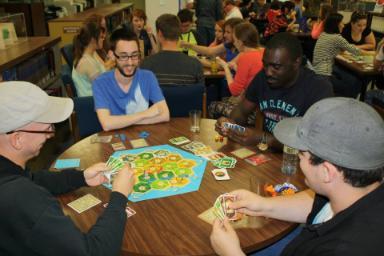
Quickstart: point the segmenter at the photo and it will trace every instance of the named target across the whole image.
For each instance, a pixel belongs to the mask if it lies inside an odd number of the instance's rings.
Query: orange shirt
[[[230,91],[233,96],[237,96],[241,94],[248,86],[256,74],[261,70],[263,66],[262,61],[263,54],[265,49],[263,48],[253,51],[244,52],[240,53],[237,62],[237,69],[236,74],[233,81],[229,86]]]

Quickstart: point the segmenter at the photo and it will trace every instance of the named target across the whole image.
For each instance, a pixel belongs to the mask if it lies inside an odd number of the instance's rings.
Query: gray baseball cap
[[[69,117],[73,110],[73,101],[68,98],[55,97],[47,95],[47,93],[37,86],[28,82],[18,81],[0,82],[0,134],[9,132],[24,126],[32,122],[49,123],[57,123],[63,121]]]
[[[384,166],[384,122],[380,115],[371,107],[364,103],[354,99],[338,97],[334,97],[321,100],[310,107],[303,117],[288,118],[284,119],[277,124],[273,132],[277,140],[284,144],[297,149],[305,151],[309,151],[315,155],[325,160],[342,167],[358,170],[369,170],[379,168]]]

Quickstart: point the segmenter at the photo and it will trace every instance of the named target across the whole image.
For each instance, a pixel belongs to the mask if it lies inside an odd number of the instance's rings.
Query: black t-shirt
[[[260,110],[264,115],[264,130],[272,132],[276,124],[284,118],[289,117],[303,116],[307,109],[313,104],[321,99],[333,96],[332,86],[328,80],[322,77],[317,75],[312,71],[306,68],[300,68],[298,78],[295,84],[289,88],[271,89],[266,81],[266,76],[264,70],[258,73],[251,82],[246,92],[246,99],[259,105]]]
[[[341,34],[350,44],[358,45],[362,45],[366,43],[365,40],[365,39],[371,32],[371,30],[367,27],[362,33],[362,35],[360,41],[357,42],[353,40],[352,36],[351,25],[349,22],[344,28]]]
[[[286,246],[281,254],[283,256],[291,256],[295,255],[306,256],[341,255],[355,256],[368,255],[384,255],[383,239],[384,233],[384,221],[382,216],[384,211],[384,185],[380,185],[379,187],[357,201],[349,207],[338,213],[331,219],[325,222],[318,224],[312,224],[315,217],[329,200],[325,197],[316,194],[312,210],[308,217],[307,222],[301,233]]]
[[[148,34],[146,30],[142,29],[140,32],[139,40],[143,40],[144,46],[144,54],[145,56],[149,56],[149,51],[152,50],[152,47],[150,39]]]

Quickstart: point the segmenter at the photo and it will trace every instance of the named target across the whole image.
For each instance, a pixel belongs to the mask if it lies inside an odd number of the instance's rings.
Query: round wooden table
[[[282,183],[287,181],[292,183],[300,189],[304,189],[303,174],[299,172],[293,176],[285,176],[280,172],[281,160],[281,154],[266,153],[272,160],[256,167],[239,158],[235,168],[228,170],[231,180],[227,181],[216,181],[211,173],[214,166],[208,162],[199,191],[158,199],[149,200],[128,204],[138,213],[127,220],[122,248],[122,255],[213,255],[215,251],[211,248],[209,238],[211,230],[211,225],[200,219],[198,215],[210,208],[219,195],[240,188],[249,189],[255,192],[259,192],[261,185],[266,181],[272,184]],[[214,130],[215,120],[202,119],[200,133],[193,133],[189,131],[189,118],[176,118],[167,123],[129,127],[125,129],[102,134],[104,135],[113,134],[112,143],[121,141],[115,134],[125,133],[128,140],[139,138],[139,132],[146,131],[151,133],[146,140],[150,146],[168,144],[168,139],[180,136],[185,136],[192,140],[200,141],[216,150],[233,157],[230,152],[243,146],[226,139],[222,142],[215,142],[214,138],[217,134]],[[258,217],[264,224],[258,228],[241,228],[237,230],[244,251],[249,252],[266,246],[276,241],[295,228],[296,224]],[[77,226],[85,233],[89,230],[105,209],[100,204],[80,214],[69,208],[66,204],[90,192],[104,203],[109,201],[110,190],[102,186],[82,188],[70,193],[58,197],[65,214],[70,216]],[[59,158],[81,158],[81,169],[100,161],[106,161],[113,152],[111,144],[91,143],[89,136],[75,144],[63,153]],[[124,141],[127,149],[131,148],[130,142]],[[255,151],[256,147],[248,147]],[[255,218],[250,216],[249,220]]]

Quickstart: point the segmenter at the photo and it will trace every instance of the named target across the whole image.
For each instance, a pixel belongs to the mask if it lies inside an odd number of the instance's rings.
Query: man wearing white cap
[[[98,163],[88,168],[83,172],[69,169],[58,172],[40,171],[32,173],[26,167],[26,161],[38,155],[46,140],[54,136],[54,123],[62,122],[69,117],[73,110],[73,103],[71,99],[48,96],[45,92],[38,87],[28,82],[18,82],[14,81],[0,83],[0,228],[0,255],[119,255],[126,221],[125,207],[127,202],[127,196],[131,192],[134,180],[132,171],[127,167],[122,168],[114,182],[109,204],[107,208],[91,230],[87,233],[82,233],[68,217],[64,215],[59,203],[53,195],[65,193],[83,186],[97,186],[106,181],[103,172],[108,169],[105,163]]]
[[[270,198],[265,198],[245,190],[238,190],[230,193],[235,194],[237,200],[228,206],[251,216],[261,216],[305,224],[300,234],[287,245],[281,255],[349,255],[384,255],[383,239],[384,235],[384,187],[383,183],[384,169],[384,121],[375,110],[366,104],[353,99],[345,98],[329,98],[320,101],[311,106],[303,117],[286,118],[278,123],[273,131],[276,139],[286,145],[299,149],[300,166],[305,176],[306,183],[315,193],[314,195],[307,190],[291,196],[285,196]],[[211,237],[212,246],[219,255],[245,255],[241,250],[239,240],[234,230],[226,218],[223,222],[215,221]]]

